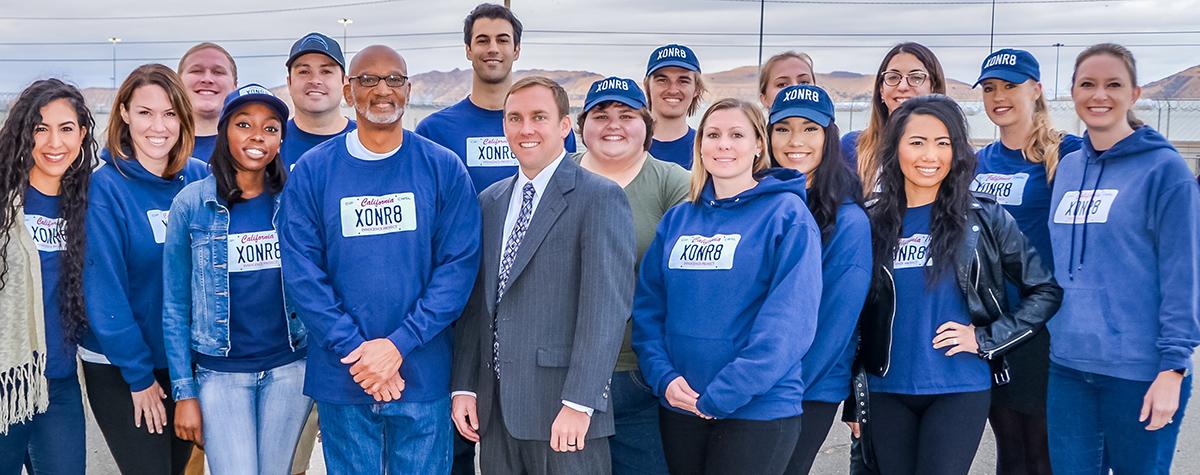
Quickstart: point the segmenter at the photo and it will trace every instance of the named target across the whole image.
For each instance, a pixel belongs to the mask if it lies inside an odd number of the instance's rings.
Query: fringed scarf
[[[32,419],[36,414],[45,412],[49,406],[46,375],[46,349],[40,263],[38,252],[25,224],[25,216],[18,203],[18,208],[9,236],[7,259],[8,270],[3,287],[0,291],[0,435],[7,434],[9,427]]]

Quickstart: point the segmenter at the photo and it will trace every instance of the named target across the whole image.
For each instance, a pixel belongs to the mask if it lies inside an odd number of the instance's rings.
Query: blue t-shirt
[[[952,271],[945,272],[932,284],[928,284],[926,275],[937,257],[927,255],[930,242],[930,215],[933,204],[908,209],[905,214],[901,236],[894,261],[895,297],[895,313],[893,325],[893,341],[888,372],[882,378],[870,375],[869,388],[874,392],[923,395],[981,391],[991,388],[990,367],[984,360],[972,353],[960,353],[950,357],[944,356],[949,347],[934,350],[932,343],[940,326],[951,320],[966,325],[971,323],[964,298]]]
[[[206,163],[208,163],[215,148],[217,139],[217,135],[213,135],[209,136],[195,136],[194,147],[192,157],[196,158]]]
[[[414,132],[454,152],[466,166],[476,194],[499,180],[515,175],[518,169],[517,159],[511,152],[503,130],[503,111],[483,109],[477,106],[468,97],[455,104],[425,118],[419,123]],[[574,153],[576,149],[575,137],[572,131],[565,141],[566,153]]]
[[[678,164],[686,169],[690,169],[693,161],[694,144],[696,132],[693,128],[689,127],[687,132],[681,137],[672,141],[661,141],[653,139],[649,151],[652,156],[657,159]]]
[[[60,300],[58,283],[60,279],[60,261],[62,253],[66,248],[65,222],[60,218],[60,196],[47,196],[29,185],[24,196],[25,223],[38,250],[40,261],[45,333],[47,349],[47,361],[46,378],[74,377],[76,373],[76,344],[67,342],[60,310]]]
[[[274,197],[265,192],[254,198],[235,204],[230,210],[227,263],[230,290],[229,327],[230,347],[227,357],[217,357],[194,353],[194,359],[198,365],[211,370],[226,372],[254,372],[265,371],[298,360],[304,356],[304,350],[292,351],[289,340],[289,332],[284,307],[279,242],[272,223]]]
[[[355,129],[357,123],[353,120],[348,120],[343,130],[331,135],[322,135],[314,134],[304,131],[297,126],[294,119],[287,121],[284,137],[280,150],[280,156],[284,161],[289,171],[293,168],[295,164],[303,154],[315,146],[329,139]]]

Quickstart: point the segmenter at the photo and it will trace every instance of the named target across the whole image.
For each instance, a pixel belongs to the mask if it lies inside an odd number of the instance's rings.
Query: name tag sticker
[[[1028,173],[1005,174],[991,173],[986,173],[977,175],[973,183],[974,191],[991,194],[996,198],[998,203],[1003,205],[1018,206],[1022,205],[1025,187],[1029,177]]]
[[[1069,191],[1065,193],[1054,214],[1054,223],[1061,224],[1106,223],[1113,204],[1119,192],[1117,189],[1101,189],[1097,190]]]
[[[48,218],[44,216],[36,215],[25,215],[25,223],[29,231],[38,250],[42,252],[57,252],[65,250],[65,231],[63,227],[63,220],[60,218]]]
[[[169,210],[148,210],[146,213],[148,221],[152,231],[154,239],[157,244],[161,244],[165,243],[166,232],[169,215]]]
[[[894,261],[894,269],[918,268],[932,265],[932,259],[928,255],[928,247],[932,238],[927,234],[914,234],[912,236],[900,239],[898,245]]]
[[[499,137],[467,137],[466,142],[466,163],[468,167],[497,167],[518,166],[519,164],[516,158],[512,153],[506,138],[501,136]]]
[[[341,199],[341,228],[343,237],[367,236],[417,230],[417,219],[415,211],[415,195],[411,192],[406,192],[379,196],[346,197]]]
[[[275,229],[266,231],[232,234],[228,234],[228,272],[245,272],[269,269],[280,268],[281,257],[279,241]]]
[[[717,234],[713,236],[690,235],[680,236],[676,242],[671,252],[668,264],[668,269],[695,270],[727,270],[732,269],[736,250],[741,238],[740,234]]]

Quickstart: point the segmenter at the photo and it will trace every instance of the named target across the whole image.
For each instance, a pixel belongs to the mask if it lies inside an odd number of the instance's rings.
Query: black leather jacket
[[[955,270],[957,282],[965,298],[971,321],[975,325],[980,357],[992,362],[994,383],[1001,384],[1007,383],[1007,368],[1002,359],[1003,354],[1031,338],[1060,307],[1063,291],[1011,216],[989,195],[972,192],[973,198],[968,214],[965,237]],[[854,420],[866,423],[866,380],[864,371],[883,377],[888,371],[890,363],[895,304],[895,292],[892,268],[883,269],[885,277],[874,281],[860,317],[861,342],[856,364],[860,374],[853,380]],[[1008,309],[1005,294],[1005,280],[1013,282],[1022,294],[1021,305],[1015,309]]]

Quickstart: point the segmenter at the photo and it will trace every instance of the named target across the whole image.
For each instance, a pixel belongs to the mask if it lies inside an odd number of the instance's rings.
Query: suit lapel
[[[515,175],[507,179],[506,184],[494,194],[484,198],[483,208],[484,222],[482,249],[482,257],[481,270],[483,268],[486,303],[490,315],[494,313],[498,283],[499,262],[502,249],[503,228],[513,187],[516,180]]]
[[[576,176],[579,167],[569,156],[564,158],[551,178],[532,218],[530,226],[522,240],[509,275],[507,288],[511,288],[527,265],[555,222],[566,208],[565,194],[574,188]]]

